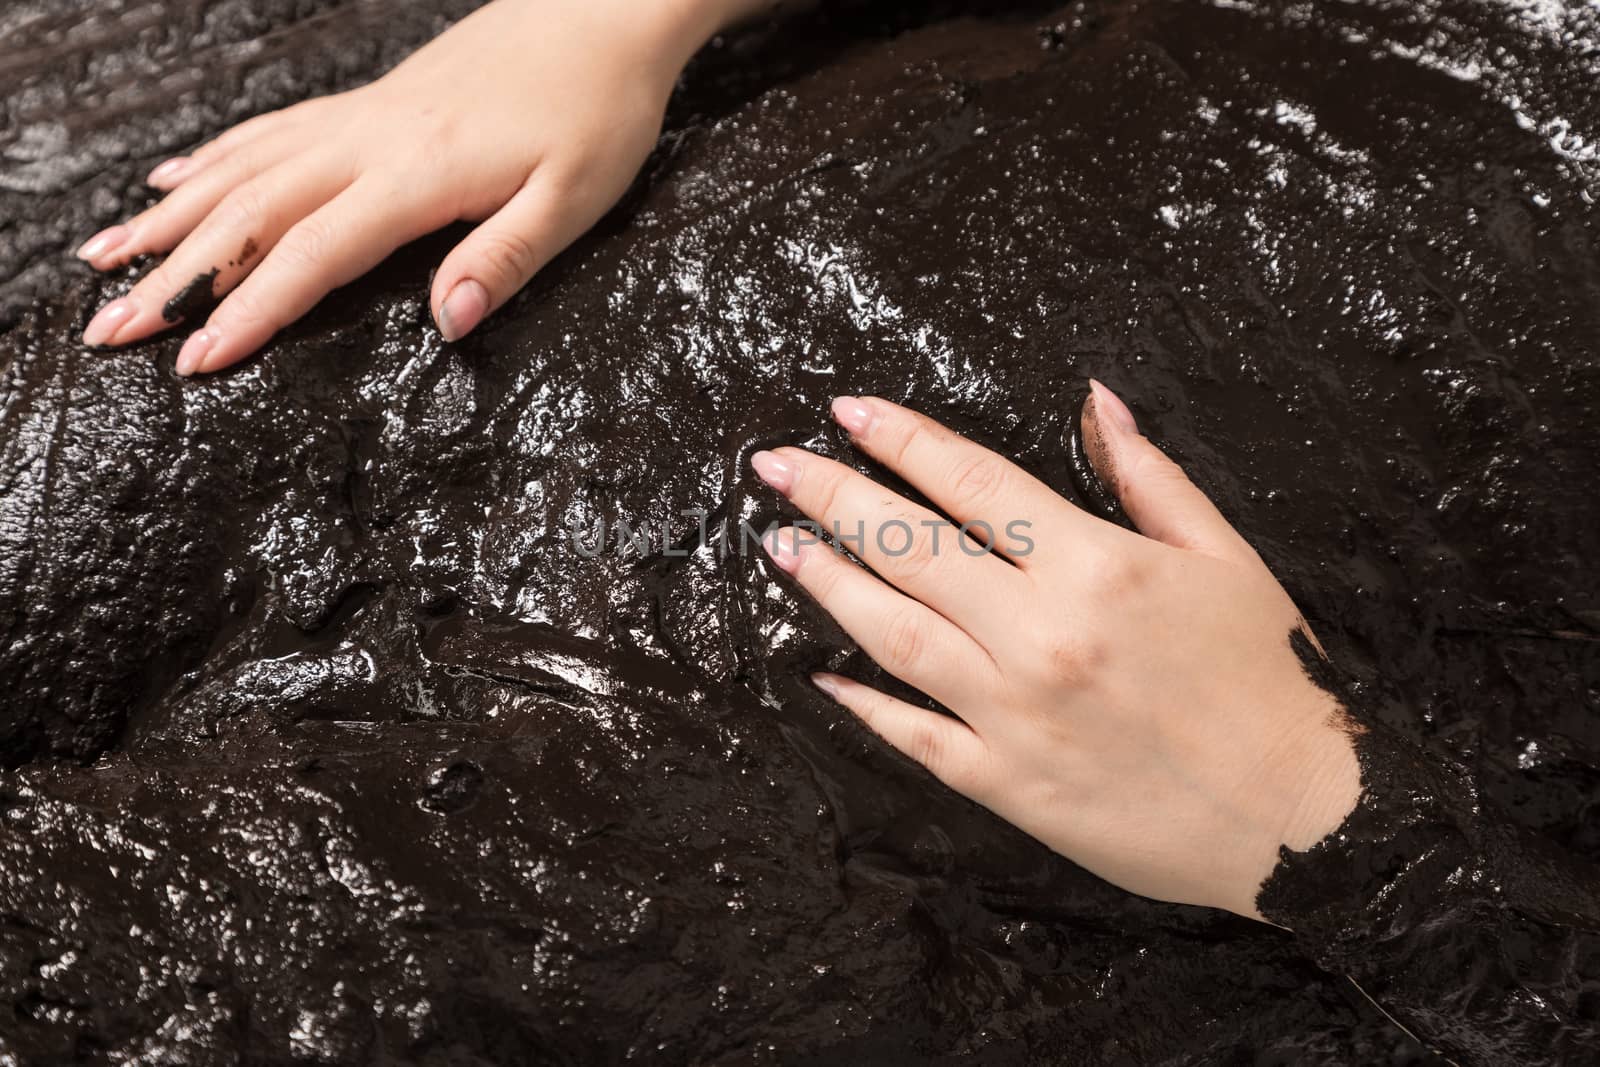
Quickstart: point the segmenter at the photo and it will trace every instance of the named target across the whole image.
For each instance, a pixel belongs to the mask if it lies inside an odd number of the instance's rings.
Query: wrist
[[[1282,845],[1295,852],[1305,851],[1335,832],[1352,813],[1361,795],[1362,775],[1352,734],[1360,729],[1347,721],[1345,710],[1334,700],[1328,697],[1326,718],[1308,739],[1298,775],[1299,790],[1297,799],[1290,807],[1280,835]]]
[[[1377,722],[1368,722],[1354,741],[1364,781],[1356,804],[1334,831],[1303,850],[1284,849],[1277,866],[1263,884],[1255,902],[1261,917],[1295,933],[1321,965],[1353,974],[1374,930],[1396,935],[1453,907],[1472,907],[1467,898],[1499,891],[1495,879],[1482,877],[1482,857],[1476,831],[1480,801],[1466,768],[1420,748]]]
[[[1358,806],[1363,791],[1363,776],[1354,736],[1360,729],[1349,722],[1341,702],[1320,688],[1307,687],[1306,698],[1312,702],[1296,716],[1305,726],[1284,739],[1271,758],[1278,771],[1260,797],[1262,813],[1272,813],[1260,826],[1264,835],[1253,863],[1228,909],[1249,918],[1276,921],[1263,915],[1258,902],[1261,888],[1287,855],[1305,853],[1336,834]]]
[[[760,14],[764,11],[782,6],[782,0],[663,0],[652,8],[653,14],[647,17],[655,23],[653,31],[664,54],[671,56],[678,70],[716,34]],[[626,18],[638,18],[638,11],[630,4],[626,9]]]

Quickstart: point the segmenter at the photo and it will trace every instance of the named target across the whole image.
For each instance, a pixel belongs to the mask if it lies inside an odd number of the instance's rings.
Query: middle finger
[[[103,307],[86,329],[84,341],[92,345],[125,345],[169,327],[236,287],[294,224],[338,194],[350,179],[346,170],[330,155],[309,158],[293,158],[240,185],[221,200],[179,246],[127,294]]]
[[[885,579],[981,640],[1015,626],[1015,605],[1027,589],[1028,579],[948,520],[884,488],[848,466],[798,448],[785,447],[751,457],[757,473]]]

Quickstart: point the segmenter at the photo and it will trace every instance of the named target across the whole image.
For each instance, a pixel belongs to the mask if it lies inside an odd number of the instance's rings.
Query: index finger
[[[975,524],[974,529],[1007,530],[1020,521],[1046,538],[1082,535],[1086,528],[1098,522],[1008,459],[957,434],[924,415],[876,397],[839,396],[832,403],[832,415],[866,453],[895,472],[958,522]],[[1025,570],[1029,560],[1024,553],[1007,556]],[[1006,556],[1003,537],[990,547]]]

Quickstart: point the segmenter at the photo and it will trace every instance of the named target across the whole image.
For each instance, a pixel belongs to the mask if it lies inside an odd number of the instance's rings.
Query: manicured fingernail
[[[216,332],[209,329],[203,329],[191,335],[185,342],[178,355],[175,370],[178,375],[186,377],[202,370],[206,357],[215,345],[218,338]]]
[[[769,451],[762,450],[753,454],[750,461],[753,468],[761,479],[774,490],[786,494],[792,489],[797,472],[797,466]]]
[[[774,563],[785,572],[792,575],[798,570],[801,560],[799,541],[800,531],[793,527],[771,531],[763,540],[763,546]]]
[[[836,421],[853,436],[859,438],[866,438],[879,421],[871,406],[861,399],[853,396],[839,396],[832,401],[831,410]]]
[[[841,689],[839,676],[823,672],[818,672],[810,676],[812,683],[825,694],[838,701]]]
[[[1097,417],[1102,413],[1124,432],[1135,434],[1139,432],[1135,418],[1124,402],[1108,388],[1096,380],[1091,379],[1090,383],[1095,402],[1095,408]]]
[[[438,316],[438,326],[445,341],[452,342],[464,336],[477,326],[488,310],[489,300],[487,292],[483,285],[472,279],[466,279],[457,283],[450,291],[441,305]]]
[[[87,326],[81,338],[86,345],[97,346],[108,344],[122,326],[134,316],[138,309],[134,302],[127,296],[112,301],[100,309]]]
[[[179,156],[165,161],[154,168],[147,177],[147,184],[158,187],[175,182],[180,179],[193,163],[191,157]]]
[[[127,226],[119,224],[106,229],[92,237],[79,248],[76,254],[80,259],[87,260],[96,259],[114,250],[126,241],[130,233]]]

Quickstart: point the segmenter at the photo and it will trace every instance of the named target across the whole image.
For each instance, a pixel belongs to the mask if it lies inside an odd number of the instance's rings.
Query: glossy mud
[[[0,1058],[453,1062],[906,1062],[1411,1062],[1425,1054],[1348,984],[1280,930],[1115,891],[933,783],[869,736],[806,682],[815,669],[876,677],[838,631],[755,556],[581,556],[561,549],[572,520],[682,521],[681,545],[697,549],[689,508],[763,526],[782,506],[747,470],[751,451],[787,442],[860,461],[826,415],[835,394],[880,394],[932,413],[1072,493],[1084,466],[1068,443],[1088,376],[1110,384],[1261,551],[1387,729],[1458,762],[1476,790],[1568,856],[1600,856],[1600,559],[1593,457],[1600,452],[1600,272],[1594,200],[1600,193],[1600,34],[1593,8],[1482,3],[1084,3],[988,18],[842,13],[719,46],[691,70],[645,180],[614,215],[461,344],[443,344],[425,308],[428,275],[458,233],[408,247],[229,373],[184,382],[172,373],[182,332],[108,355],[76,344],[88,316],[150,264],[102,280],[69,256],[78,241],[149,203],[148,168],[250,114],[371,78],[470,4],[265,3],[15,4],[0,15],[0,324],[0,991]]]
[[[1294,932],[1308,955],[1332,973],[1343,974],[1387,1013],[1458,1063],[1581,1063],[1600,1048],[1600,865],[1531,831],[1480,790],[1469,768],[1448,754],[1425,750],[1386,724],[1377,696],[1320,656],[1303,630],[1290,639],[1311,680],[1338,699],[1361,766],[1363,793],[1344,825],[1304,854],[1282,849],[1280,863],[1261,889],[1259,913]]]

